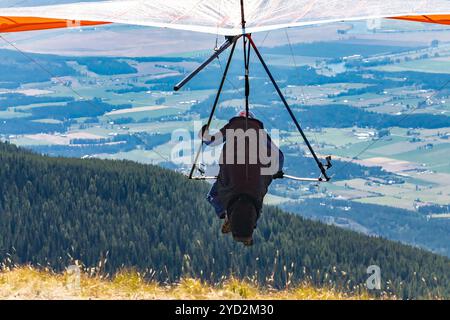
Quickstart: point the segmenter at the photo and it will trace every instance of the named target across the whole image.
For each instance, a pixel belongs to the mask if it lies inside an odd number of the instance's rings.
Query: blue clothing
[[[218,198],[217,185],[217,181],[215,181],[207,195],[207,200],[214,208],[215,212],[220,219],[223,219],[225,214],[225,210]]]

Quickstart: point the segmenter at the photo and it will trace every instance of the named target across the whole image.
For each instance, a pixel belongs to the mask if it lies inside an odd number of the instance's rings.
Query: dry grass
[[[295,288],[279,291],[260,288],[250,282],[232,278],[225,280],[219,284],[212,286],[196,279],[186,278],[175,284],[167,285],[145,281],[140,273],[132,271],[122,271],[110,279],[105,279],[100,276],[91,276],[84,272],[78,275],[68,272],[57,274],[50,271],[40,270],[30,267],[16,267],[12,268],[4,268],[0,273],[0,299],[105,299],[212,299],[216,300],[231,299],[307,299],[320,300],[355,299],[369,299],[369,295],[347,295],[332,289],[318,289],[306,284]]]

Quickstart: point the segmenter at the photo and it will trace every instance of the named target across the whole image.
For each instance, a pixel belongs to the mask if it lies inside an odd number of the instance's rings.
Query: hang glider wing
[[[420,16],[409,16],[397,17],[393,19],[403,20],[416,21],[416,22],[431,23],[439,24],[450,25],[450,15],[424,15]]]
[[[60,19],[43,18],[31,17],[0,17],[0,33],[15,32],[28,31],[39,30],[52,29],[73,27],[80,26],[90,26],[103,24],[107,24],[107,22],[83,21]]]
[[[82,25],[94,25],[108,22],[156,27],[162,27],[225,35],[236,35],[242,33],[240,0],[79,0],[28,0],[19,2],[20,7],[6,7],[0,4],[0,32],[6,32],[60,28]],[[450,24],[450,0],[285,0],[244,0],[246,24],[246,32],[251,33],[289,27],[311,25],[332,22],[384,18],[394,18],[424,22]],[[39,3],[53,3],[50,5],[40,5]]]

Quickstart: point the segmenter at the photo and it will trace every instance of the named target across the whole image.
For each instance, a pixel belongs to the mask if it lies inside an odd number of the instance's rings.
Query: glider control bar
[[[296,180],[294,181],[311,182],[322,182],[325,181],[321,178],[304,178],[291,175],[289,175],[283,174],[282,178],[287,179]],[[189,179],[194,180],[215,180],[219,177],[215,176],[196,176]]]

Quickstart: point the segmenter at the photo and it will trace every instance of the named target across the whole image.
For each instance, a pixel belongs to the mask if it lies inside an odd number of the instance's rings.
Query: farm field
[[[424,61],[420,60],[414,61],[409,61],[382,67],[378,67],[377,70],[384,71],[392,72],[399,71],[413,71],[431,73],[450,73],[450,57],[444,57],[438,58],[428,59]]]
[[[344,177],[316,189],[307,184],[284,182],[273,188],[267,203],[280,204],[290,200],[322,196],[416,210],[421,205],[444,205],[450,203],[450,178],[449,144],[450,125],[436,128],[407,127],[361,124],[361,115],[404,117],[422,115],[445,116],[450,114],[450,101],[445,90],[438,90],[444,79],[424,80],[436,74],[450,74],[450,38],[443,32],[431,29],[411,30],[407,33],[370,33],[362,24],[335,24],[321,28],[309,28],[291,33],[292,47],[280,46],[280,35],[272,34],[255,39],[265,43],[262,52],[276,75],[289,103],[296,107],[300,123],[306,123],[305,133],[321,156],[330,155],[338,162],[333,168]],[[24,83],[13,89],[3,88],[0,81],[0,119],[5,127],[0,133],[4,139],[16,144],[52,154],[64,155],[78,148],[77,155],[110,159],[126,159],[146,163],[168,165],[175,142],[170,141],[171,134],[178,129],[186,129],[194,137],[193,121],[205,122],[212,103],[224,60],[216,61],[202,73],[203,78],[179,92],[172,92],[172,86],[210,54],[209,47],[189,46],[171,52],[153,51],[151,56],[138,54],[156,46],[145,41],[140,48],[132,49],[128,42],[123,42],[123,49],[115,57],[105,50],[95,53],[110,69],[100,69],[87,57],[80,57],[76,44],[65,60],[73,72],[46,79]],[[293,159],[309,154],[275,94],[268,94],[271,87],[260,89],[267,82],[260,70],[255,67],[251,100],[255,115],[265,122],[266,128],[280,130],[280,145]],[[238,58],[227,81],[212,128],[218,129],[243,106],[242,75]],[[17,34],[17,44],[37,53],[44,43],[56,53],[65,54],[64,46],[54,46],[62,37],[59,33],[50,31],[42,38],[31,42]],[[321,117],[322,110],[346,105],[349,118],[355,117],[351,125],[340,126],[339,122],[332,123],[333,113]],[[103,34],[100,28],[88,37],[98,39],[101,33],[106,41],[121,32],[132,40],[140,30],[105,27]],[[10,130],[16,121],[29,121],[39,128],[32,132],[22,133]],[[362,166],[362,172],[382,168],[385,173],[368,176],[355,174],[356,166]],[[11,103],[3,106],[1,96],[18,95]],[[413,81],[403,72],[419,72],[422,78]],[[307,41],[317,37],[318,29],[323,36],[321,41]],[[319,120],[326,125],[319,127],[309,126]],[[82,34],[74,34],[75,44],[83,38]],[[202,37],[194,37],[192,43],[205,42]],[[296,161],[289,162],[289,170],[296,169]],[[161,41],[163,32],[155,35],[156,42]],[[187,170],[188,165],[181,165],[176,170]],[[431,45],[430,37],[438,41],[438,45]],[[86,108],[80,114],[77,108]],[[62,114],[55,118],[54,111]]]

